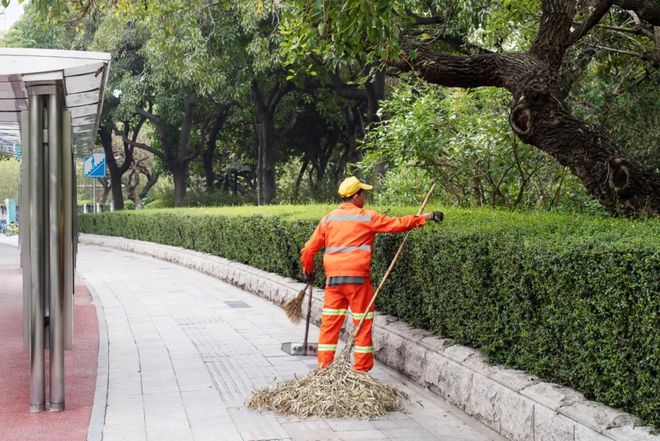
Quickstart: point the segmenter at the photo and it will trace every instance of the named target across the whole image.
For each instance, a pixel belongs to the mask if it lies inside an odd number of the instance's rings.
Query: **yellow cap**
[[[344,198],[351,197],[361,189],[366,190],[370,190],[374,188],[370,185],[360,182],[358,178],[352,176],[345,179],[340,185],[338,191],[339,196]]]

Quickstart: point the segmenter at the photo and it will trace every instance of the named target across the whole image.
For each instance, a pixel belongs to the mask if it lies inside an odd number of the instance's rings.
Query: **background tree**
[[[599,23],[611,27],[619,27],[623,11],[611,8],[630,8],[638,12],[641,28],[651,33],[650,26],[657,26],[658,6],[650,2],[601,1],[591,4],[569,0],[544,0],[540,3],[514,2],[505,14],[518,22],[520,27],[507,40],[496,25],[492,35],[498,36],[490,43],[478,34],[492,22],[497,25],[503,13],[495,13],[500,3],[486,1],[446,2],[442,1],[420,2],[388,0],[375,2],[349,1],[340,3],[297,0],[287,22],[289,39],[286,55],[293,61],[318,53],[324,59],[360,57],[374,63],[385,61],[403,71],[414,71],[427,82],[448,86],[469,88],[483,86],[502,87],[512,94],[509,119],[511,127],[521,140],[550,154],[579,178],[587,190],[609,211],[615,213],[660,213],[660,175],[645,167],[614,144],[603,130],[573,115],[566,100],[577,79],[596,53],[593,48],[612,53],[634,56],[637,62],[657,63],[655,41],[649,41],[648,35],[639,35],[639,44],[645,48],[636,52],[604,46],[592,40],[599,37],[594,29]],[[540,23],[535,23],[539,11]]]

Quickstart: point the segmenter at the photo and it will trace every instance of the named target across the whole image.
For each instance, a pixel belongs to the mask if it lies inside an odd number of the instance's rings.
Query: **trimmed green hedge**
[[[646,422],[660,426],[660,224],[659,220],[638,221],[570,215],[448,209],[445,223],[415,230],[379,301],[379,310],[399,317],[411,324],[484,351],[492,362],[526,370],[545,379],[571,386],[590,398],[641,416]],[[119,212],[80,216],[79,227],[82,232],[126,237],[184,247],[221,256],[289,277],[302,277],[298,253],[319,220],[332,206],[237,207]],[[402,239],[402,235],[381,235],[376,242],[372,278],[379,280]],[[384,213],[401,214],[416,212],[416,208],[380,208]],[[319,283],[324,283],[319,269]]]

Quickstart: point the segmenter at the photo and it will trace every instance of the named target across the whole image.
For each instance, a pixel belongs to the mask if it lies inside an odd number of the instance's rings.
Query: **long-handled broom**
[[[274,411],[281,413],[300,416],[369,418],[385,414],[389,411],[400,410],[407,395],[395,388],[383,383],[363,372],[354,371],[350,364],[350,355],[354,346],[356,336],[363,324],[366,315],[365,313],[353,332],[338,359],[326,367],[314,370],[304,378],[291,380],[280,384],[273,388],[267,388],[256,391],[248,403],[248,407]],[[375,292],[370,304],[366,311],[370,310],[404,248],[408,238],[407,233]],[[419,210],[419,215],[423,212],[434,189],[435,183],[427,194]]]

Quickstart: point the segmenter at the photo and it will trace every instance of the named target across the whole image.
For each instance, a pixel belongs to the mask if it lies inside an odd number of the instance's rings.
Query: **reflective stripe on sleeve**
[[[365,315],[365,313],[361,313],[351,312],[352,318],[355,320],[361,320]],[[372,319],[373,319],[374,315],[374,311],[366,313],[366,315],[365,320]]]
[[[354,349],[354,352],[357,353],[373,353],[373,346],[358,346],[356,345]]]
[[[323,308],[322,313],[322,315],[337,316],[346,316],[347,314],[347,310],[345,309],[339,309]]]
[[[329,247],[325,248],[325,254],[340,252],[364,251],[366,251],[371,252],[371,246],[367,244],[364,245],[356,246]]]
[[[336,351],[337,344],[318,344],[317,347],[317,351]]]

